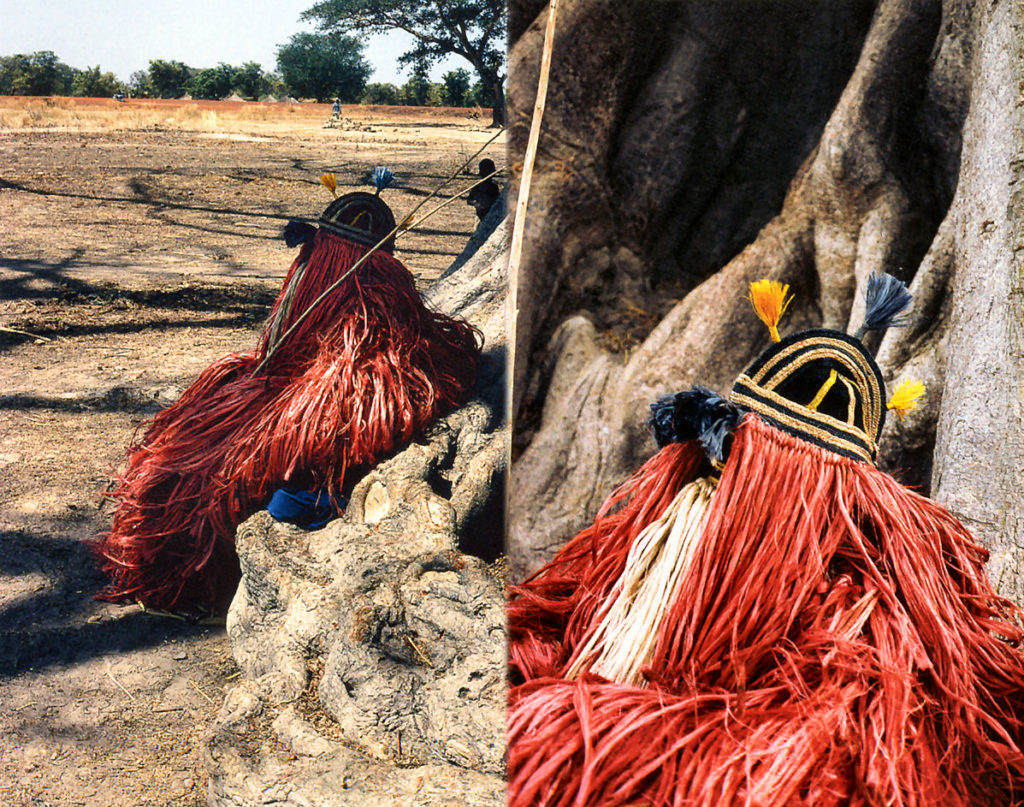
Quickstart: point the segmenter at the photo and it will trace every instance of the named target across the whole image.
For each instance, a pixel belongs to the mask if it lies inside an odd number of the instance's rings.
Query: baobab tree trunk
[[[503,86],[504,79],[495,71],[478,71],[482,78],[484,93],[491,98],[492,112],[491,127],[500,127],[505,125],[507,116],[505,96]]]
[[[500,79],[494,88],[493,95],[494,99],[492,107],[492,118],[491,127],[497,127],[505,126],[506,121],[506,110],[504,93]]]
[[[514,406],[519,418],[519,452],[511,478],[510,555],[518,575],[534,568],[588,521],[609,491],[655,449],[645,430],[647,404],[658,395],[701,383],[723,392],[765,344],[762,327],[751,314],[744,292],[749,281],[766,276],[789,283],[797,296],[785,321],[787,331],[817,325],[845,330],[862,317],[862,292],[869,273],[883,270],[907,280],[916,298],[913,324],[872,345],[889,380],[916,374],[929,388],[926,406],[887,427],[880,464],[950,507],[994,552],[990,572],[1002,593],[1024,603],[1024,395],[1024,1],[885,0],[875,3],[699,2],[560,0],[551,85],[528,212],[528,230],[519,287]],[[513,149],[522,152],[533,102],[544,9],[524,0],[513,8],[509,95]]]

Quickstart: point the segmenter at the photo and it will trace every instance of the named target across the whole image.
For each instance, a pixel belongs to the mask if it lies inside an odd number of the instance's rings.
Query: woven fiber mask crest
[[[839,331],[818,329],[792,334],[764,351],[736,380],[730,397],[733,403],[746,407],[784,431],[842,455],[873,463],[877,452],[877,442],[885,422],[884,382],[880,369],[860,341]]]
[[[395,217],[387,204],[376,195],[360,191],[346,194],[333,201],[320,216],[318,224],[321,228],[368,246],[374,246],[392,233],[396,225]],[[393,235],[379,248],[391,254],[394,249],[394,236]]]
[[[903,315],[913,301],[904,283],[889,275],[876,273],[871,275],[867,284],[865,321],[854,336],[830,329],[812,329],[781,338],[777,326],[791,299],[787,297],[789,286],[765,279],[750,284],[750,300],[758,316],[768,327],[773,343],[737,378],[730,396],[732,403],[753,411],[781,430],[843,456],[874,464],[887,409],[895,409],[900,416],[913,408],[924,390],[919,381],[903,381],[886,404],[884,379],[878,366],[861,341],[866,332],[905,325],[908,321]]]

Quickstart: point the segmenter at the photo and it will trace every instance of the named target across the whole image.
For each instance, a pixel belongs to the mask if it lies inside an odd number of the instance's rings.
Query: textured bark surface
[[[871,271],[887,271],[909,282],[915,294],[914,325],[871,341],[888,380],[916,374],[930,387],[924,406],[901,422],[890,418],[880,464],[950,506],[994,552],[991,572],[1002,593],[1024,602],[1024,582],[1016,577],[1024,531],[1020,491],[1024,489],[1021,398],[1022,170],[1024,3],[917,0],[830,4],[644,2],[611,5],[591,0],[566,0],[560,11],[551,88],[529,210],[528,253],[520,283],[515,405],[528,440],[512,469],[509,545],[514,575],[525,574],[592,518],[601,500],[655,448],[645,429],[647,406],[658,395],[699,383],[725,393],[738,373],[768,342],[745,297],[747,283],[764,275],[790,284],[796,297],[782,324],[784,332],[817,325],[853,331],[861,321],[863,287]],[[542,32],[537,21],[526,27],[513,49],[510,91],[514,143],[525,141]],[[656,323],[625,346],[611,338],[630,317]]]
[[[259,513],[240,527],[237,542],[243,577],[227,618],[232,650],[245,678],[228,696],[206,744],[211,805],[488,805],[503,805],[505,634],[501,567],[494,564],[502,549],[505,468],[508,442],[504,425],[506,228],[502,224],[467,262],[431,286],[426,296],[433,306],[471,321],[485,332],[485,355],[474,399],[434,423],[421,437],[373,470],[357,484],[345,514],[320,531],[304,532]]]
[[[964,128],[964,149],[956,195],[944,226],[952,229],[952,264],[947,295],[949,319],[945,349],[942,406],[937,416],[932,495],[955,511],[992,549],[989,574],[1002,592],[1024,603],[1024,396],[1021,389],[1024,382],[1024,3],[1001,3],[990,10],[978,49],[970,112]],[[910,348],[908,362],[917,359]]]

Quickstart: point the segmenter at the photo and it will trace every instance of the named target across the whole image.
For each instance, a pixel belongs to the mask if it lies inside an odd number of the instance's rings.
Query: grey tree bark
[[[1001,592],[1023,603],[1024,479],[1022,376],[1024,114],[1024,4],[1019,0],[890,0],[820,4],[655,2],[610,4],[594,0],[562,0],[548,105],[528,213],[531,222],[522,272],[515,377],[521,439],[511,481],[510,557],[516,577],[536,567],[593,517],[603,498],[655,449],[645,430],[647,406],[657,395],[701,383],[723,392],[766,342],[744,296],[749,281],[766,276],[789,283],[797,296],[784,321],[785,331],[818,325],[853,330],[862,318],[862,290],[870,272],[885,270],[908,281],[915,295],[914,324],[872,343],[888,380],[916,374],[930,388],[925,405],[904,420],[888,423],[880,464],[950,507],[993,550],[990,571]],[[513,48],[510,93],[514,143],[523,144],[533,97],[541,29],[538,21],[511,26],[523,32]],[[522,2],[518,20],[540,9]]]
[[[242,678],[226,699],[206,742],[205,757],[210,779],[209,804],[219,807],[338,805],[388,805],[498,807],[504,804],[505,649],[502,544],[508,440],[505,424],[505,319],[507,228],[490,221],[492,233],[471,258],[433,284],[425,296],[434,307],[463,317],[483,330],[486,342],[480,376],[472,400],[436,421],[419,438],[376,467],[356,485],[345,514],[319,531],[307,532],[275,522],[263,511],[240,526],[236,542],[243,576],[228,614],[227,629]]]

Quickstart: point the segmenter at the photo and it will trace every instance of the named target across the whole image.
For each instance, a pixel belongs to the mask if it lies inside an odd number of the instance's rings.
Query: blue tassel
[[[866,311],[864,323],[856,334],[856,338],[861,339],[867,331],[906,326],[910,321],[909,317],[898,316],[912,304],[912,298],[905,283],[890,275],[874,272],[868,279],[866,295]]]
[[[383,166],[377,166],[373,169],[372,176],[372,180],[377,190],[377,196],[384,189],[390,186],[394,178],[393,172],[389,169]]]
[[[288,222],[283,231],[283,236],[287,246],[292,247],[298,246],[310,238],[316,231],[316,227],[303,221],[293,219]]]

